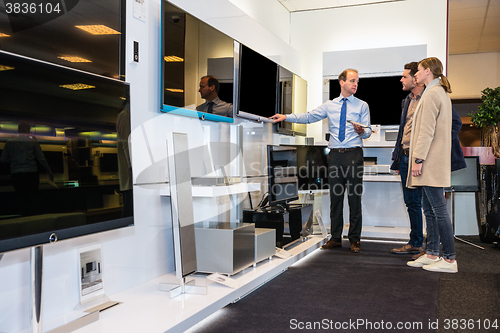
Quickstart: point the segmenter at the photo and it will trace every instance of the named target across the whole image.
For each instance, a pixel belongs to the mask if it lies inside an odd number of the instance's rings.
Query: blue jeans
[[[399,170],[400,174],[404,201],[406,205],[410,221],[410,239],[408,244],[415,247],[423,247],[423,228],[422,205],[422,192],[421,188],[410,189],[406,187],[409,157],[403,153],[400,158]]]
[[[455,259],[454,238],[453,229],[448,211],[446,205],[446,200],[444,194],[444,189],[441,187],[436,187],[422,186],[422,194],[423,198],[422,203],[427,225],[427,245],[426,250],[427,254],[432,255],[439,256],[440,252],[440,240],[442,244],[443,258],[448,259]]]

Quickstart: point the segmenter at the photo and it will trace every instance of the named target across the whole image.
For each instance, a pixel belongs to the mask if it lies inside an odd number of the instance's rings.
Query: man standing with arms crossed
[[[423,252],[423,229],[422,206],[422,193],[421,188],[416,188],[410,189],[406,187],[409,161],[409,152],[412,124],[414,112],[419,102],[421,96],[426,86],[417,84],[414,75],[418,70],[418,62],[412,62],[405,65],[401,80],[404,91],[411,91],[408,95],[402,102],[402,112],[398,135],[392,157],[393,163],[390,168],[396,171],[401,177],[401,183],[404,201],[406,205],[410,221],[410,238],[409,243],[400,248],[394,248],[391,252],[397,254],[418,254]]]
[[[303,114],[293,114],[287,115],[277,114],[269,118],[277,122],[285,120],[291,122],[308,124],[328,118],[330,138],[328,145],[330,149],[328,156],[330,197],[331,238],[321,249],[342,248],[341,242],[343,227],[343,208],[344,196],[347,191],[349,207],[349,230],[348,237],[351,244],[351,252],[358,254],[361,250],[360,240],[362,225],[362,208],[361,204],[363,169],[363,160],[362,139],[367,139],[371,135],[369,107],[367,103],[353,96],[358,89],[359,77],[356,69],[346,69],[340,74],[338,79],[341,87],[341,96],[326,102],[315,109]]]

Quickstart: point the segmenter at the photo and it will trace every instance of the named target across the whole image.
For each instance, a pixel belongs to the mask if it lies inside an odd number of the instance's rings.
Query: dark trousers
[[[422,205],[422,188],[419,187],[411,189],[406,187],[407,177],[409,170],[408,171],[409,161],[409,157],[403,153],[400,158],[399,171],[400,172],[402,189],[404,201],[407,207],[407,210],[410,221],[410,241],[407,243],[415,247],[423,247],[423,228]]]
[[[342,153],[331,150],[328,156],[330,197],[331,204],[330,209],[331,230],[332,240],[339,242],[341,241],[344,222],[343,217],[343,206],[345,193],[347,192],[349,208],[349,228],[348,237],[350,242],[360,242],[362,223],[362,211],[361,200],[363,189],[363,150],[360,148],[355,150]]]

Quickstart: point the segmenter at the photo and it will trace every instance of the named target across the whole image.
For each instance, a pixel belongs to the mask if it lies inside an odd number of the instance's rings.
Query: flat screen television
[[[276,115],[278,100],[278,66],[275,62],[240,43],[238,69],[238,93],[237,116],[245,118],[259,121],[272,122],[266,118]]]
[[[402,100],[410,93],[402,90],[402,85],[400,81],[401,76],[385,76],[381,77],[374,77],[360,78],[358,89],[354,96],[368,103],[370,111],[371,124],[376,125],[399,125],[402,110],[401,105]],[[330,80],[329,100],[331,100],[340,96],[340,86],[338,80]]]
[[[307,112],[307,83],[304,79],[280,66],[279,68],[278,105],[278,113],[287,115],[292,114],[299,114]],[[307,129],[306,124],[294,123],[284,121],[274,124],[277,128],[278,133],[288,135],[307,136]]]
[[[0,51],[0,146],[2,161],[0,183],[0,253],[13,250],[49,243],[50,236],[54,235],[61,240],[133,225],[133,215],[122,213],[126,210],[119,199],[121,194],[118,173],[112,178],[108,173],[104,179],[97,169],[96,159],[105,144],[108,149],[117,151],[117,119],[123,107],[129,104],[129,84],[123,81],[89,73],[6,52]],[[34,177],[28,188],[18,182],[27,174],[18,175],[19,169],[15,155],[22,150],[15,148],[15,140],[23,139],[17,131],[27,125],[29,133],[22,136],[39,145],[55,177],[52,183],[44,167]],[[109,166],[109,169],[117,170],[117,166]]]
[[[316,190],[329,189],[327,156],[329,152],[329,148],[327,146],[307,145],[293,145],[297,150],[297,173],[298,177],[299,191],[312,191]]]
[[[126,14],[127,0],[101,0],[97,1],[83,0],[71,0],[58,1],[7,1],[13,5],[20,4],[26,8],[26,4],[30,6],[28,11],[20,7],[18,13],[14,6],[12,12],[8,14],[6,2],[2,2],[0,13],[0,23],[1,49],[5,51],[101,75],[117,78],[124,80],[125,68]]]
[[[268,201],[270,206],[282,205],[298,199],[297,157],[297,149],[292,146],[279,146],[267,145],[268,165]]]
[[[162,112],[214,121],[234,123],[233,115],[234,85],[235,68],[234,61],[235,52],[233,39],[211,26],[191,15],[169,2],[162,0],[161,5],[162,10],[161,19],[161,76],[160,111]],[[220,89],[218,93],[220,100],[226,102],[225,107],[220,107],[210,113],[205,103],[207,99],[199,92],[201,78],[206,76],[213,76],[220,82]]]

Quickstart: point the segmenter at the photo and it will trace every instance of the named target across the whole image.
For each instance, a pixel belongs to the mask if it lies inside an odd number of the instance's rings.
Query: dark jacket
[[[460,131],[462,126],[462,122],[459,115],[457,111],[452,106],[452,137],[451,160],[451,171],[453,171],[461,169],[466,168],[466,163],[464,157],[463,152],[460,145],[458,134]],[[393,162],[391,166],[391,170],[399,170],[399,166],[401,151],[402,147],[401,146],[402,138],[406,121],[407,113],[411,99],[410,94],[402,101],[402,112],[401,116],[399,129],[394,151],[393,150],[392,158]]]

